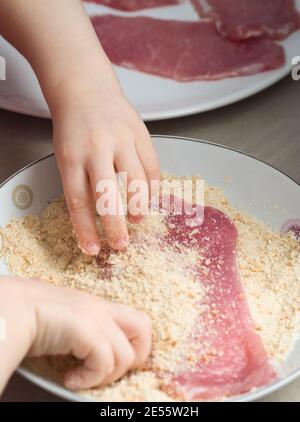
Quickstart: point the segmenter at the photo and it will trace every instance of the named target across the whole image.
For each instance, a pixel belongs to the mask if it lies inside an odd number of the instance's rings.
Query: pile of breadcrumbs
[[[183,356],[193,361],[193,351],[188,341],[205,297],[205,291],[194,277],[192,272],[193,264],[200,258],[200,252],[182,247],[179,255],[170,248],[158,247],[157,239],[161,238],[166,229],[162,216],[148,216],[140,226],[129,225],[131,244],[125,252],[112,254],[109,258],[109,275],[102,271],[94,258],[84,256],[78,247],[72,229],[65,201],[62,197],[52,202],[40,215],[11,221],[6,228],[6,237],[8,241],[7,262],[10,272],[19,276],[43,278],[58,286],[66,286],[87,291],[113,301],[126,304],[148,313],[153,321],[153,348],[151,356],[143,370],[130,374],[111,386],[81,392],[85,396],[91,396],[98,401],[163,401],[172,400],[162,389],[161,381],[157,375],[166,370],[170,373],[181,366]],[[277,360],[283,360],[292,348],[298,328],[298,317],[300,309],[300,245],[293,236],[276,233],[249,215],[232,208],[221,189],[205,186],[205,204],[219,209],[227,214],[234,222],[239,232],[238,257],[241,276],[254,322],[269,356]],[[48,357],[44,359],[32,360],[28,363],[30,367],[46,376],[59,380],[72,359]],[[99,232],[102,237],[101,225],[98,221]]]

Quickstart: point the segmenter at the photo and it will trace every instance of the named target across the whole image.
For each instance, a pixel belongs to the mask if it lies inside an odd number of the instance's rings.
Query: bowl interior
[[[274,229],[279,231],[287,221],[300,218],[300,186],[287,176],[275,169],[251,157],[239,152],[222,146],[201,141],[163,136],[154,136],[153,139],[161,161],[161,166],[163,170],[180,176],[198,174],[202,176],[207,183],[222,188],[233,205],[240,209],[246,210],[259,219],[266,223]],[[3,245],[5,241],[2,230],[10,219],[38,213],[52,200],[62,193],[62,188],[54,156],[50,155],[28,166],[3,183],[0,189],[0,202],[2,206],[0,210],[0,274],[8,274],[4,259],[1,255],[3,251]],[[253,400],[271,392],[290,381],[300,374],[300,341],[298,341],[287,359],[278,369],[281,378],[275,383],[235,399],[244,401]],[[70,399],[82,399],[38,377],[30,375],[29,371],[22,371],[32,381],[53,392]]]

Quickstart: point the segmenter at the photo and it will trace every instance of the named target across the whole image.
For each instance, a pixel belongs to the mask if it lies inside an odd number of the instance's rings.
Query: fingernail
[[[100,250],[100,245],[94,242],[87,242],[82,249],[84,253],[88,255],[97,256],[99,254]]]
[[[111,247],[114,249],[120,250],[124,249],[128,246],[128,242],[129,240],[128,236],[121,238],[114,242],[112,242]]]
[[[145,216],[139,215],[135,216],[130,216],[129,220],[133,223],[138,224],[142,222],[144,217]]]

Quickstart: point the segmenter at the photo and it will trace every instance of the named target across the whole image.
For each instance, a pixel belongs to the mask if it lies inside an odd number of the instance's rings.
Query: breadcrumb
[[[159,242],[166,230],[163,216],[148,216],[139,226],[128,224],[131,242],[127,250],[121,253],[115,253],[104,249],[100,264],[93,258],[84,256],[79,249],[72,228],[63,196],[54,201],[39,215],[11,221],[6,227],[5,234],[8,241],[6,256],[8,267],[11,273],[21,276],[42,278],[57,286],[66,286],[90,292],[116,302],[126,304],[148,313],[153,321],[153,348],[151,356],[142,370],[132,373],[110,386],[81,392],[83,396],[102,401],[169,401],[173,399],[163,391],[160,375],[166,371],[172,373],[181,365],[194,362],[194,352],[188,341],[199,315],[205,307],[205,290],[193,274],[193,264],[201,258],[201,251],[190,250],[179,244],[167,249]],[[253,217],[232,207],[221,189],[205,185],[205,204],[219,209],[232,219],[238,230],[238,260],[242,281],[250,308],[251,314],[269,356],[278,360],[285,359],[293,345],[299,324],[300,296],[300,245],[293,236],[276,233]],[[51,378],[57,379],[70,363],[70,358],[48,358],[29,361],[29,366]],[[101,223],[97,220],[99,232],[103,237]],[[203,260],[203,271],[211,263]],[[201,355],[206,360],[206,344]],[[166,179],[173,180],[172,176],[166,175]]]

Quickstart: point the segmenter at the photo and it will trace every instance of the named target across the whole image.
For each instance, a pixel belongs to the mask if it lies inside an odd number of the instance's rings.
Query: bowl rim
[[[21,366],[16,370],[19,374],[36,385],[62,398],[74,401],[95,401],[91,398],[88,398],[72,392],[52,381],[38,375],[22,366]],[[245,394],[226,399],[225,401],[232,402],[241,402],[252,401],[266,396],[276,391],[290,383],[300,376],[300,365],[299,368],[292,371],[289,375],[270,384],[264,387],[261,387]],[[234,152],[255,160],[271,168],[276,172],[284,176],[294,183],[300,189],[300,183],[284,172],[272,165],[266,162],[238,149],[215,142],[210,141],[206,141],[191,137],[178,136],[172,135],[163,135],[153,134],[150,138],[157,139],[164,139],[185,141],[192,142],[214,146],[220,148]],[[4,186],[16,176],[34,165],[56,155],[54,153],[50,153],[26,165],[11,175],[0,184],[0,189]]]
[[[292,177],[283,171],[278,169],[277,167],[269,163],[250,154],[233,147],[227,146],[223,144],[213,141],[201,140],[197,138],[172,135],[167,135],[151,134],[151,138],[160,139],[159,138],[192,142],[210,145],[234,152],[255,160],[271,168],[280,174],[285,176],[293,182],[300,188],[300,182],[297,181]],[[40,158],[29,163],[18,170],[12,174],[2,182],[0,184],[0,189],[12,179],[19,174],[38,163],[53,156],[56,156],[54,152],[48,154],[43,156]]]

